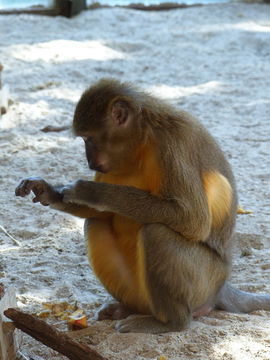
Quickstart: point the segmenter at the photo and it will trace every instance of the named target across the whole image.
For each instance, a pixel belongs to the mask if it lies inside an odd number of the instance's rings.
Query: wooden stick
[[[49,125],[41,129],[41,131],[46,133],[49,132],[59,132],[70,129],[70,126],[59,126],[59,127],[57,126]]]
[[[21,246],[21,243],[11,235],[9,234],[5,228],[1,225],[0,226],[0,230],[2,230],[2,232],[6,235],[11,239],[12,239],[14,243],[18,246]]]
[[[18,310],[13,308],[10,308],[4,312],[5,316],[14,321],[15,327],[20,329],[27,334],[51,348],[66,356],[72,360],[108,360],[99,354],[93,349],[86,345],[80,343],[72,339],[67,335],[57,330],[52,326],[41,320],[31,315]]]

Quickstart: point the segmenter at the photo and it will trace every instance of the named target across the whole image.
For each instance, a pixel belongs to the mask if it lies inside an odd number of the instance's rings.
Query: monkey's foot
[[[183,329],[187,327],[180,326],[182,325],[176,326],[169,323],[164,324],[150,315],[130,315],[127,319],[121,320],[117,322],[115,327],[119,332],[124,333],[130,332],[143,333],[150,333],[154,334],[168,332],[185,330]]]
[[[96,316],[95,316],[97,320],[108,320],[106,319],[113,320],[118,320],[127,318],[129,315],[133,313],[129,308],[124,305],[120,303],[114,302],[115,303],[110,303],[102,305],[98,310]]]
[[[195,318],[201,317],[207,315],[212,311],[214,307],[209,304],[206,304],[202,306],[192,313],[192,316]]]

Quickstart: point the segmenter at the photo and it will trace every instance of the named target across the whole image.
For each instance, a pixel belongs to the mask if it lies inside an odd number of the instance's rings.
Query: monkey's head
[[[139,145],[142,144],[145,133],[141,119],[140,93],[127,84],[123,84],[115,80],[109,79],[103,79],[86,90],[81,97],[76,107],[73,122],[73,128],[74,132],[77,136],[81,136],[85,143],[86,156],[90,169],[105,173],[107,172],[118,173],[129,169],[136,160]]]

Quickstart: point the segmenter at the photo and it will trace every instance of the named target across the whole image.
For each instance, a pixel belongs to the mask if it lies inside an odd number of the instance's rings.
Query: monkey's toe
[[[97,320],[118,320],[127,318],[132,312],[131,310],[124,305],[120,303],[109,303],[101,306],[98,310],[96,317]]]
[[[129,316],[128,318],[123,320],[117,321],[115,328],[118,331],[122,333],[135,332],[146,332],[143,325],[144,325],[144,322],[142,318],[145,318],[145,316]]]
[[[136,333],[150,333],[154,334],[172,331],[179,331],[180,329],[174,329],[169,325],[171,324],[165,324],[159,321],[152,316],[144,315],[133,315],[128,317],[128,318],[123,320],[117,321],[115,328],[115,329],[121,333],[135,332]]]

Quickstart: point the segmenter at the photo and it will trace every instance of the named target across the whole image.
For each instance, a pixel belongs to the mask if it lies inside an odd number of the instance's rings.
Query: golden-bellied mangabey
[[[154,333],[186,329],[192,317],[206,314],[214,307],[236,312],[247,312],[259,308],[270,309],[270,296],[250,294],[233,288],[227,282],[231,264],[231,241],[236,217],[237,197],[232,171],[221,149],[205,128],[189,114],[174,108],[128,84],[105,78],[84,92],[76,107],[73,124],[73,131],[84,140],[87,160],[90,168],[96,170],[95,181],[79,180],[70,186],[53,186],[40,178],[23,179],[16,190],[16,195],[24,196],[33,191],[35,195],[33,201],[85,218],[85,235],[88,245],[89,258],[95,273],[108,291],[119,303],[108,304],[99,310],[98,319],[119,319],[115,327],[121,332],[149,332]],[[141,316],[127,316],[138,312]]]

